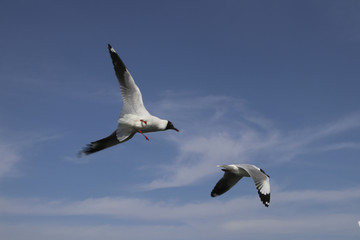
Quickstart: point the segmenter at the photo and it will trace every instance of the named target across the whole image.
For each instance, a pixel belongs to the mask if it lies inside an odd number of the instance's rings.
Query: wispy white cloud
[[[161,166],[164,171],[164,178],[155,180],[143,187],[146,189],[152,189],[166,187],[173,187],[187,185],[218,171],[216,167],[218,164],[225,163],[233,163],[239,161],[240,158],[242,162],[252,161],[249,156],[254,153],[257,149],[268,145],[272,145],[272,141],[276,140],[276,135],[265,136],[261,139],[257,132],[245,130],[241,134],[233,135],[226,132],[218,133],[213,133],[200,136],[189,137],[181,140],[175,140],[178,146],[179,153],[174,163],[167,165]]]
[[[56,240],[70,239],[75,240],[96,240],[100,239],[115,240],[121,239],[134,240],[142,239],[153,240],[165,240],[170,239],[174,240],[191,239],[207,239],[211,240],[220,239],[225,239],[232,240],[239,239],[239,237],[252,240],[259,239],[282,239],[289,238],[297,240],[303,239],[316,240],[337,240],[341,238],[354,239],[358,239],[358,227],[356,221],[358,218],[351,214],[328,214],[323,216],[313,215],[297,219],[289,218],[268,218],[258,220],[250,219],[243,215],[238,221],[230,221],[222,223],[194,222],[186,225],[178,224],[155,224],[147,225],[141,224],[135,225],[113,224],[84,224],[80,225],[76,224],[62,223],[53,224],[44,222],[40,223],[29,222],[25,223],[5,224],[0,224],[0,237],[3,239],[20,240],[24,239],[33,240],[45,240],[49,239]]]
[[[20,174],[16,166],[25,158],[23,152],[37,144],[58,139],[63,137],[66,133],[56,134],[42,134],[38,132],[33,132],[29,131],[25,132],[20,132],[12,130],[7,129],[0,125],[0,134],[1,132],[0,141],[0,178],[7,176],[12,176]]]
[[[326,204],[330,202],[338,202],[345,201],[351,199],[360,199],[360,193],[359,188],[349,188],[351,189],[335,190],[312,190],[294,191],[280,192],[275,195],[276,202],[280,204],[283,203],[294,203],[305,202],[313,204],[316,203]]]
[[[39,199],[16,199],[0,198],[0,213],[14,215],[47,216],[57,215],[58,216],[103,216],[123,218],[129,218],[141,220],[173,220],[186,222],[190,222],[195,219],[202,219],[210,217],[225,217],[229,218],[235,212],[257,212],[265,209],[262,205],[255,191],[253,195],[233,199],[225,201],[220,199],[211,199],[207,201],[187,203],[179,203],[159,201],[154,201],[137,198],[115,197],[90,198],[76,201],[56,200],[46,201]],[[301,203],[309,205],[325,205],[342,203],[353,200],[360,199],[360,187],[355,188],[334,190],[320,190],[284,191],[276,192],[272,197],[272,207],[283,207],[291,205],[295,208],[302,208]]]
[[[330,136],[332,136],[346,132],[352,130],[360,128],[360,114],[352,114],[342,117],[337,120],[326,123],[316,126],[311,126],[304,129],[298,130],[293,131],[284,136],[287,143],[284,146],[284,148],[295,149],[303,147],[307,145]]]
[[[229,213],[234,207],[238,209],[240,205],[244,210],[261,204],[248,199],[237,199],[227,202],[225,208],[221,202],[217,201],[202,203],[192,203],[181,205],[177,205],[164,202],[157,202],[135,198],[113,197],[105,197],[101,198],[91,198],[79,201],[70,202],[64,201],[55,201],[45,202],[37,199],[23,200],[0,198],[0,212],[4,214],[20,215],[41,216],[104,216],[130,219],[147,220],[155,221],[158,220],[180,220],[185,222],[195,218],[199,219],[210,216],[222,215],[227,212]],[[211,209],[218,209],[214,211],[207,211]]]
[[[15,165],[20,161],[21,157],[18,151],[12,147],[7,144],[0,143],[0,178],[5,176],[13,174],[15,169]]]
[[[247,235],[255,237],[263,237],[265,232],[269,235],[275,235],[273,234],[290,237],[293,239],[301,239],[309,237],[315,239],[325,239],[334,237],[334,234],[343,237],[355,237],[356,229],[355,230],[357,216],[353,214],[327,214],[321,215],[313,214],[309,216],[302,216],[297,218],[291,217],[280,218],[268,217],[264,219],[247,219],[227,222],[222,225],[223,228],[230,231],[234,234],[239,233],[237,234]],[[258,231],[260,227],[261,231]]]
[[[242,232],[242,237],[264,237],[269,234],[278,234],[289,236],[295,235],[313,237],[317,234],[333,234],[341,232],[350,235],[357,231],[357,218],[352,209],[347,207],[347,203],[360,200],[360,187],[355,188],[326,191],[308,191],[276,192],[276,199],[269,208],[263,207],[256,195],[227,200],[215,199],[200,202],[182,203],[152,201],[136,198],[113,197],[91,198],[78,201],[71,201],[57,200],[47,201],[36,199],[12,199],[0,198],[0,213],[4,216],[20,216],[37,217],[42,216],[45,221],[34,220],[29,223],[8,224],[6,228],[1,224],[0,238],[14,234],[20,238],[22,233],[27,232],[32,236],[38,236],[40,240],[49,237],[65,237],[69,239],[95,239],[101,235],[113,239],[120,236],[130,236],[126,239],[135,239],[145,233],[148,239],[159,239],[160,232],[160,239],[170,239],[176,233],[184,232],[189,233],[188,237],[192,239],[206,237],[210,239],[217,239],[222,236],[228,236],[227,239],[236,239],[237,233]],[[99,219],[114,218],[132,220],[134,221],[125,226],[114,221],[109,225],[92,222],[74,226],[61,224],[54,225],[46,221],[47,217],[60,216],[66,217],[67,222],[71,222],[72,217],[79,217],[84,216],[88,219]],[[338,209],[334,212],[323,211],[315,206],[324,206],[328,209]],[[174,239],[182,239],[188,235],[182,235],[177,238],[177,233]],[[143,233],[132,233],[135,229]],[[16,229],[24,230],[16,233]],[[294,215],[294,211],[299,214]]]
[[[251,110],[247,109],[245,101],[225,96],[194,96],[188,93],[184,96],[178,93],[176,94],[168,94],[160,102],[156,104],[161,112],[170,114],[182,124],[183,136],[169,138],[177,145],[178,153],[174,161],[157,167],[163,176],[142,186],[143,189],[151,189],[189,185],[216,172],[215,166],[222,163],[251,163],[268,165],[268,163],[277,164],[290,161],[300,154],[307,154],[318,151],[330,151],[340,147],[356,147],[356,143],[349,143],[342,145],[336,142],[329,146],[323,140],[333,136],[339,136],[347,131],[360,129],[360,114],[352,114],[324,124],[286,132],[280,129],[270,120]]]
[[[77,240],[97,240],[101,239],[114,240],[124,239],[129,240],[137,240],[141,239],[154,240],[166,240],[171,239],[176,240],[185,238],[190,239],[194,234],[193,228],[183,226],[165,225],[138,225],[134,226],[130,225],[115,224],[87,225],[88,224],[79,225],[59,223],[55,224],[47,223],[41,223],[27,222],[29,223],[7,224],[0,224],[0,239],[23,240],[23,239],[32,240],[46,240],[50,239],[55,240],[62,240],[66,239]]]
[[[344,142],[340,143],[330,144],[326,146],[325,146],[320,149],[322,151],[332,151],[346,149],[360,149],[360,142]]]

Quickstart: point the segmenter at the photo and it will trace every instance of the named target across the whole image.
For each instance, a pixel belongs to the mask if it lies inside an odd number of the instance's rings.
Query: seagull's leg
[[[147,136],[143,134],[141,130],[138,130],[138,132],[142,134],[146,139],[146,140],[150,141],[149,140]]]
[[[141,122],[147,125],[147,121],[146,121],[142,119],[140,119],[140,123]]]

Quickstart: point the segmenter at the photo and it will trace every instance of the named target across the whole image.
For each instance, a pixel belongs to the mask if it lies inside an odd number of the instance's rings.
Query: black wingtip
[[[270,203],[270,193],[268,194],[262,194],[258,189],[258,193],[261,201],[265,206],[265,207],[269,207]]]
[[[116,74],[118,74],[123,75],[126,70],[127,72],[127,69],[125,65],[114,49],[109,43],[108,46],[108,47],[111,58],[115,69]]]
[[[110,53],[110,54],[115,53],[116,53],[116,52],[113,47],[109,44],[108,45],[108,49]]]
[[[78,153],[78,157],[80,158],[87,155],[91,154],[95,152],[96,152],[98,151],[93,148],[93,144],[91,143],[92,144],[87,144],[86,147],[85,147]]]

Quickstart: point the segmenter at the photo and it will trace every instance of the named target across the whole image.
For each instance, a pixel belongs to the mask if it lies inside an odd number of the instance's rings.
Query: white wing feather
[[[262,170],[259,168],[253,165],[247,164],[237,164],[236,166],[245,170],[250,176],[253,180],[255,184],[258,191],[259,196],[261,200],[264,204],[265,206],[269,206],[270,202],[270,183],[268,175]]]
[[[127,68],[118,55],[114,49],[109,45],[109,50],[112,60],[114,68],[120,87],[122,97],[123,101],[123,107],[120,115],[128,114],[145,115],[150,115],[143,104],[142,95],[139,89]]]

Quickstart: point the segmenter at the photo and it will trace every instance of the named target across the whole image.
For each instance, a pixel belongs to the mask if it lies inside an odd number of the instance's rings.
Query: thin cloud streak
[[[309,127],[305,129],[295,131],[290,133],[286,140],[287,140],[288,144],[284,146],[285,148],[294,149],[302,147],[321,139],[343,133],[347,131],[360,128],[360,114],[352,114],[339,119],[339,120],[324,124],[323,125],[314,127]]]
[[[354,235],[355,231],[355,224],[357,217],[355,214],[328,214],[322,215],[312,214],[314,215],[295,218],[294,217],[278,218],[271,217],[264,219],[251,219],[234,221],[230,221],[222,225],[223,228],[234,233],[240,233],[245,235],[258,236],[256,237],[262,236],[265,231],[268,234],[279,234],[293,238],[294,235],[303,237],[309,235],[313,237],[320,236],[324,238],[326,236],[332,237],[337,234],[341,237]],[[260,225],[262,230],[262,232],[258,231]]]
[[[0,162],[0,178],[6,176],[13,174],[15,169],[16,164],[21,160],[21,157],[18,151],[17,151],[7,144],[4,144],[0,143],[0,157],[1,155]]]
[[[25,158],[24,153],[26,149],[31,147],[35,145],[45,143],[43,142],[54,141],[63,138],[67,133],[54,134],[42,133],[34,131],[21,132],[7,129],[5,126],[0,126],[0,131],[1,135],[0,140],[0,178],[8,176],[16,176],[21,173],[18,172],[17,165]]]
[[[360,149],[360,142],[345,142],[341,143],[331,144],[320,149],[320,151],[333,151],[345,149]]]
[[[167,240],[170,238],[176,240],[180,240],[186,238],[190,239],[193,235],[194,229],[188,226],[160,225],[155,224],[148,226],[141,225],[137,226],[130,226],[118,224],[113,224],[89,225],[85,224],[79,225],[57,223],[59,224],[39,223],[19,223],[15,224],[4,224],[0,225],[0,238],[4,239],[21,240],[25,239],[30,240],[46,240],[50,239],[55,240],[62,240],[66,239],[77,240],[100,240],[98,239],[115,240],[123,239],[130,240],[149,239],[160,240]],[[181,232],[181,236],[173,234]]]
[[[37,199],[30,199],[26,200],[14,199],[0,198],[0,213],[14,215],[47,216],[103,216],[123,218],[129,218],[145,220],[180,220],[185,222],[197,219],[202,219],[210,217],[218,217],[230,215],[235,211],[245,212],[260,211],[264,208],[259,201],[253,201],[257,196],[252,194],[251,198],[247,196],[226,201],[214,200],[209,200],[205,202],[198,202],[183,204],[170,203],[146,200],[135,198],[113,197],[91,198],[73,202],[58,200],[48,202]],[[298,204],[303,203],[314,205],[317,204],[327,205],[352,200],[360,199],[360,187],[356,188],[326,191],[321,190],[280,192],[273,194],[276,200],[272,200],[274,206],[279,205],[284,206],[288,205],[302,207]],[[137,208],[137,212],[132,210]]]

